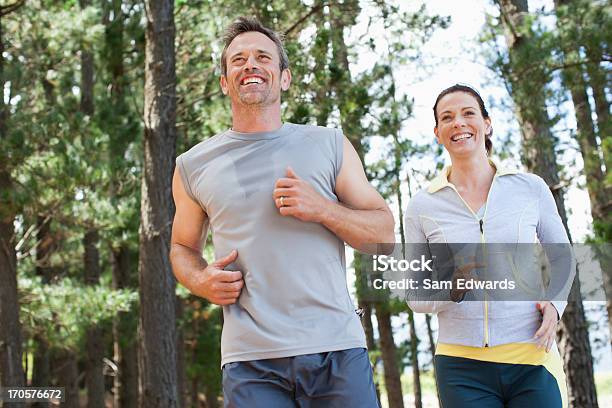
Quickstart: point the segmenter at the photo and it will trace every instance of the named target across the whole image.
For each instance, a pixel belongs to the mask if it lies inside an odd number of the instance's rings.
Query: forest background
[[[168,260],[169,233],[173,212],[170,184],[176,154],[231,126],[229,104],[218,87],[222,29],[239,15],[253,15],[285,35],[294,82],[283,98],[284,121],[342,127],[360,155],[372,184],[386,197],[399,221],[407,200],[449,161],[433,138],[431,107],[438,91],[459,81],[478,88],[490,107],[494,130],[494,158],[506,165],[541,175],[550,187],[564,222],[575,243],[612,241],[610,154],[610,86],[612,11],[607,1],[566,0],[398,1],[356,0],[173,1],[87,0],[74,1],[0,0],[0,211],[0,386],[65,386],[67,407],[221,407],[220,339],[222,311],[176,285]],[[363,321],[380,400],[387,407],[438,407],[431,362],[436,330],[436,316],[415,315],[403,304],[385,298],[372,302],[359,282],[359,254],[346,247],[351,266],[346,274],[356,304],[365,310]],[[612,400],[611,345],[612,283],[609,264],[602,265],[606,301],[588,302],[576,282],[558,332],[558,343],[565,364],[571,407],[611,406]],[[207,259],[213,258],[209,241],[204,251]],[[400,222],[396,223],[398,239],[402,238]]]

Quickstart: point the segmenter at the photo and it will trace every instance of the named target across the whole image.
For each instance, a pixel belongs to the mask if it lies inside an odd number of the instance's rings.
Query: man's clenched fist
[[[327,207],[327,200],[316,191],[311,184],[300,178],[289,166],[286,171],[286,177],[278,179],[274,186],[273,197],[276,206],[279,210],[280,214],[284,216],[292,216],[302,221],[311,222],[322,222],[324,212]]]
[[[241,271],[227,271],[223,269],[236,260],[238,256],[238,252],[235,249],[226,256],[211,263],[202,271],[202,275],[197,284],[192,288],[192,292],[197,295],[206,299],[212,303],[219,305],[227,305],[234,304],[238,298],[244,284]]]

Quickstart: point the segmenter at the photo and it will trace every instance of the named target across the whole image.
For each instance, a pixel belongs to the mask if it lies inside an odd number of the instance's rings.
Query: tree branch
[[[501,16],[502,17],[500,18],[506,22],[506,26],[510,31],[512,35],[513,39],[513,42],[517,42],[520,37],[520,36],[516,30],[514,23],[508,14],[503,3],[503,0],[495,0],[495,2],[498,6],[500,11]]]
[[[523,77],[529,74],[532,70],[537,69],[544,69],[545,74],[549,75],[556,71],[571,68],[593,64],[598,64],[598,62],[587,59],[583,60],[569,63],[545,64],[544,67],[540,65],[530,65],[519,71],[515,71],[515,75],[519,78]]]
[[[290,27],[284,31],[284,36],[288,36],[310,17],[322,11],[325,6],[330,6],[334,3],[321,3],[311,8],[310,11],[300,18]]]
[[[0,6],[0,17],[6,16],[7,15],[15,11],[25,4],[25,0],[17,0],[16,2],[9,4],[5,6]]]

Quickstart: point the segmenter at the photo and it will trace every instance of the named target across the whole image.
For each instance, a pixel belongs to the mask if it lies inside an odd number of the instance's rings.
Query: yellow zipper
[[[485,210],[482,218],[480,220],[471,208],[465,201],[461,195],[456,189],[454,185],[450,183],[449,184],[459,197],[464,204],[472,214],[479,224],[480,233],[481,239],[481,243],[484,245],[486,242],[484,232],[484,221],[486,217],[486,213],[488,208],[488,202],[491,191],[494,183],[497,176],[497,171],[492,181],[492,183],[487,195],[487,198],[485,202]],[[484,296],[485,298],[483,302],[484,306],[484,347],[489,347],[489,340],[488,317],[488,297],[485,291]]]
[[[484,347],[488,347],[489,343],[488,317],[488,294],[485,290],[484,295]],[[485,214],[483,214],[483,218],[479,220],[479,223],[481,235],[481,242],[483,245],[483,251],[485,242],[486,244],[484,233],[484,218],[486,214],[486,210],[487,208],[485,203]],[[490,192],[492,185],[489,191]],[[488,203],[488,196],[487,201]],[[483,253],[484,255],[484,250]]]

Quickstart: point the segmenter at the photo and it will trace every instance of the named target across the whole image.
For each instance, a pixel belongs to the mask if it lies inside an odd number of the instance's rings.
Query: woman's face
[[[485,135],[490,132],[491,123],[490,119],[483,118],[478,102],[474,96],[464,92],[454,92],[443,97],[438,103],[436,112],[438,120],[438,125],[434,128],[434,132],[439,143],[445,147],[451,156],[458,158],[467,157],[477,154],[486,156],[485,143]]]

